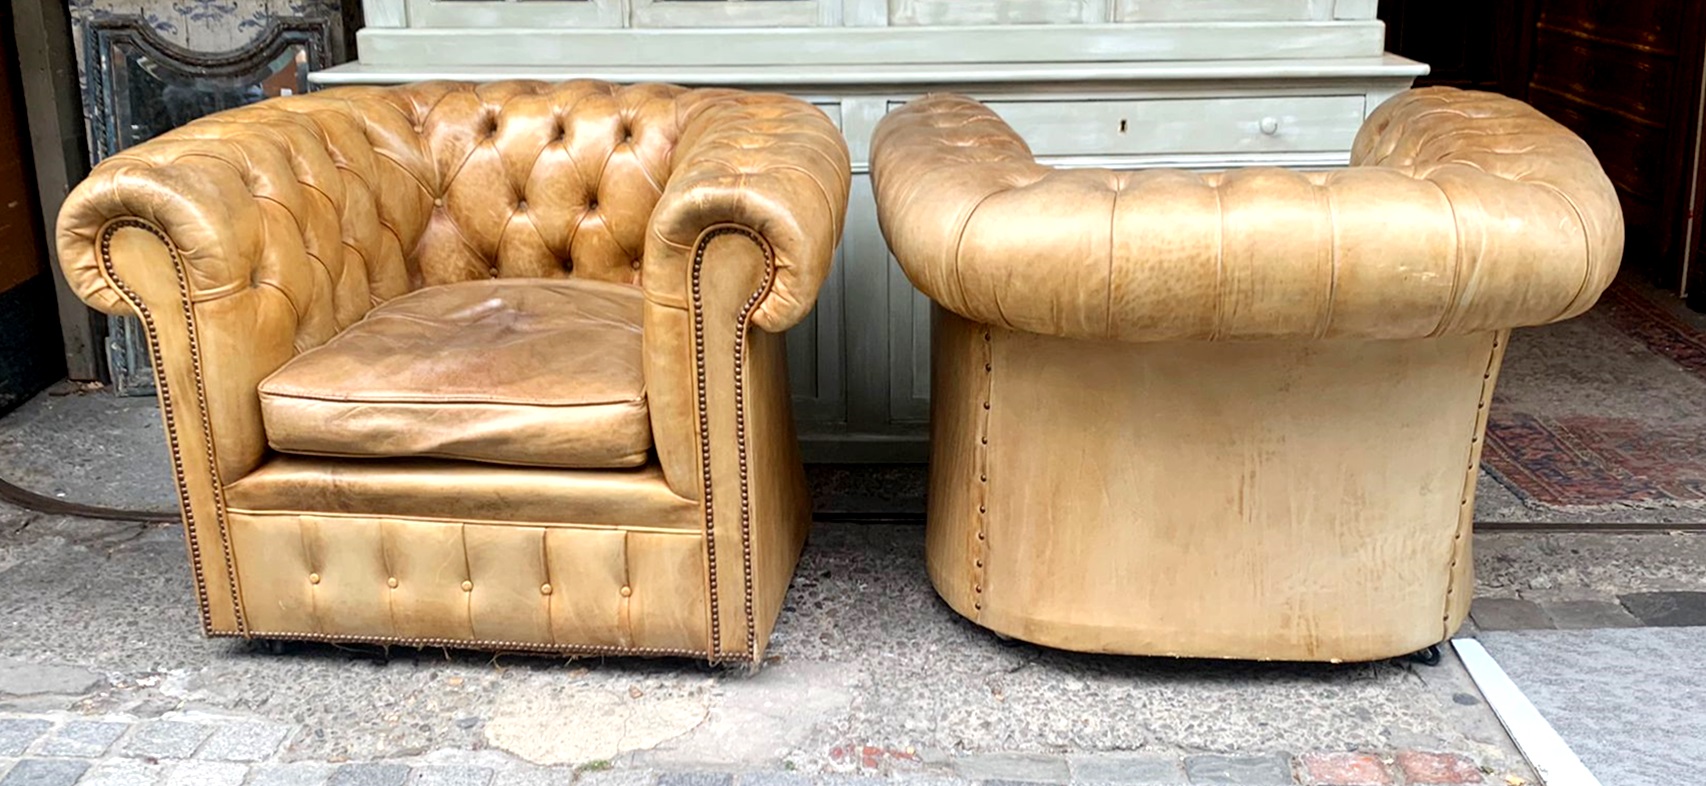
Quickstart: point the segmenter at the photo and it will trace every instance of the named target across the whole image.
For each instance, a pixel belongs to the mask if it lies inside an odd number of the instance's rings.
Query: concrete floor
[[[1599,780],[1607,786],[1667,786],[1699,782],[1706,767],[1706,672],[1700,668],[1699,656],[1706,644],[1706,627],[1570,630],[1483,633],[1482,643]]]
[[[414,768],[466,760],[496,772],[553,766],[619,773],[841,773],[1065,782],[1136,755],[1137,771],[1178,775],[1144,782],[1296,782],[1310,757],[1360,750],[1391,766],[1409,752],[1443,753],[1471,762],[1492,784],[1534,779],[1461,667],[1451,656],[1436,668],[1397,662],[1338,666],[1236,663],[1088,656],[1002,642],[947,610],[930,589],[922,568],[922,530],[918,526],[827,524],[816,527],[774,638],[771,662],[756,676],[677,661],[547,659],[429,651],[293,646],[281,655],[243,642],[199,638],[182,541],[176,525],[149,526],[48,516],[0,506],[0,739],[6,721],[100,719],[138,725],[161,719],[210,724],[248,723],[281,729],[284,741],[264,766],[390,762]],[[0,422],[0,476],[64,499],[132,508],[170,508],[172,498],[154,403],[97,393],[41,397]],[[1620,588],[1701,589],[1695,535],[1497,535],[1477,537],[1478,567],[1496,594],[1614,595]],[[56,689],[28,692],[48,666],[74,676]],[[1286,780],[1261,780],[1282,769]]]

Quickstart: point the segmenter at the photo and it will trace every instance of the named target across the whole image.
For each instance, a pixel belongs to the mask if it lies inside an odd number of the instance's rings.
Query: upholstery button
[[[632,594],[632,587],[625,585],[620,589],[620,595],[623,597],[630,597]]]
[[[636,258],[631,261],[630,265],[632,269],[637,270],[641,269],[642,265],[642,259]]]
[[[499,278],[499,271],[498,267],[494,265],[488,269],[488,273],[490,278]]]
[[[525,212],[528,208],[528,204],[525,199],[521,199],[518,203],[516,208],[517,212]]]
[[[546,583],[541,585],[540,590],[541,594],[549,596],[553,591],[552,584]]]
[[[317,573],[310,573],[308,579],[311,584],[316,584],[320,583],[321,579],[320,575]]]
[[[393,577],[387,578],[387,583],[388,587],[395,589],[399,586],[399,582],[397,578]]]
[[[442,197],[434,198],[434,205],[438,207],[444,207],[444,200]]]
[[[462,582],[461,587],[464,592],[471,592],[474,586],[471,581],[466,580]]]
[[[414,132],[419,133],[424,132],[424,125],[417,123],[412,126]]]

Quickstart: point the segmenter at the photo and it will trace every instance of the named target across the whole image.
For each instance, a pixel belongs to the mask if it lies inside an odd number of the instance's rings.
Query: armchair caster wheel
[[[1430,667],[1438,666],[1442,659],[1442,653],[1440,646],[1436,644],[1402,657],[1407,661]]]
[[[257,641],[261,649],[267,654],[276,656],[288,654],[292,643],[285,640],[273,639]]]
[[[999,645],[1010,648],[1023,646],[1027,644],[1025,641],[1008,635],[991,630],[990,632],[994,637]]]

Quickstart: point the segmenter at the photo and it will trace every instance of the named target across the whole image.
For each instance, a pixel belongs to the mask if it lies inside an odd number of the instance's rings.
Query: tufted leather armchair
[[[809,507],[790,414],[781,333],[811,310],[842,227],[849,185],[847,151],[835,126],[812,106],[779,95],[584,82],[423,83],[395,88],[342,88],[274,100],[204,118],[103,161],[69,197],[58,221],[62,266],[81,298],[104,311],[141,317],[154,364],[205,633],[210,635],[758,661],[808,528]]]
[[[1472,597],[1471,516],[1486,413],[1510,329],[1567,319],[1588,310],[1616,273],[1624,229],[1616,193],[1587,145],[1520,101],[1435,87],[1402,93],[1372,112],[1355,141],[1351,168],[1321,173],[1262,168],[1224,172],[1056,170],[1037,164],[1023,141],[992,112],[966,97],[931,95],[886,116],[874,136],[872,169],[883,232],[910,280],[938,304],[933,351],[933,438],[927,562],[936,589],[959,613],[1006,635],[1063,648],[1101,652],[1271,659],[1362,660],[1409,653],[1445,639],[1462,623]]]

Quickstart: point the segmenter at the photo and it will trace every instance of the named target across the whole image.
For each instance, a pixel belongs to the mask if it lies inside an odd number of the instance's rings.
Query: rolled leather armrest
[[[786,330],[809,313],[828,270],[842,229],[850,184],[850,162],[845,142],[831,120],[812,105],[780,95],[704,91],[705,99],[687,108],[681,137],[673,155],[671,175],[651,219],[645,253],[643,282],[649,297],[671,306],[684,307],[690,295],[691,268],[706,231],[729,224],[750,229],[764,239],[774,279],[752,314],[752,322],[771,333]]]
[[[183,268],[184,293],[192,301],[209,300],[250,285],[253,266],[260,253],[263,235],[261,212],[237,170],[218,162],[240,159],[244,152],[232,143],[214,140],[196,140],[183,142],[160,141],[141,150],[110,157],[70,194],[59,217],[57,239],[66,280],[79,297],[91,306],[109,314],[128,315],[133,313],[125,287],[103,261],[103,246],[117,222],[146,226],[176,251]],[[172,277],[174,270],[159,270],[159,275]]]
[[[941,305],[972,320],[1040,334],[1135,341],[1283,338],[1412,338],[1537,325],[1573,316],[1589,308],[1615,274],[1623,244],[1623,222],[1615,191],[1588,146],[1572,133],[1522,102],[1490,94],[1429,87],[1400,94],[1376,110],[1356,138],[1352,168],[1322,173],[1256,168],[1226,172],[1057,170],[1037,164],[1023,141],[988,108],[958,95],[927,96],[885,117],[873,139],[872,171],[884,234],[912,283]]]

